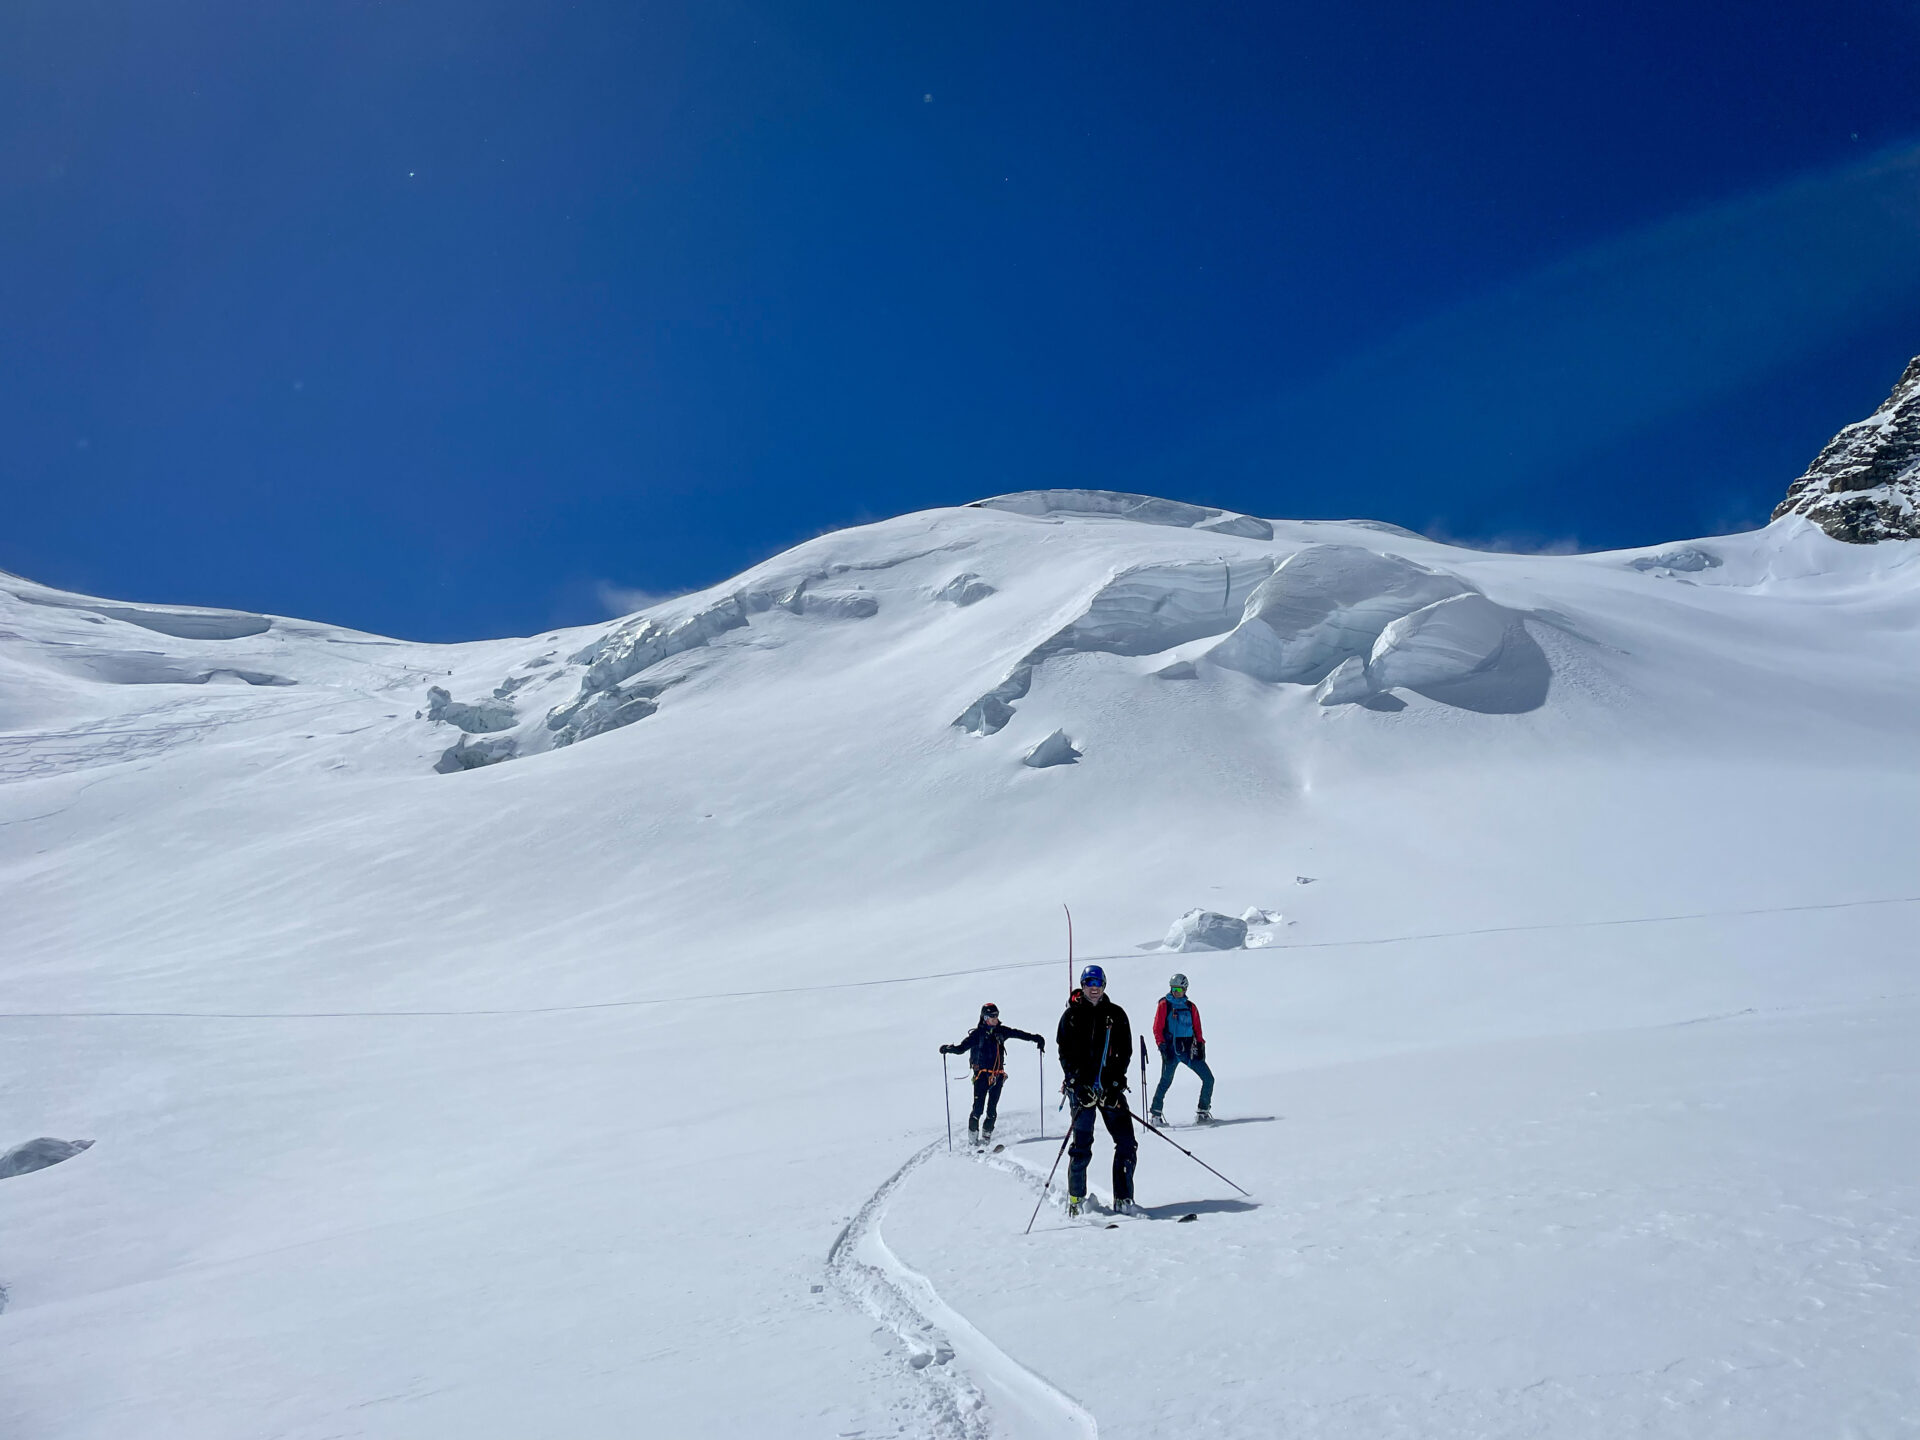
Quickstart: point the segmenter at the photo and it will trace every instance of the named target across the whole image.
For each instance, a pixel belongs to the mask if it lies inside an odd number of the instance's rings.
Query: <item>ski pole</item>
[[[1142,1080],[1142,1094],[1146,1094],[1147,1084],[1147,1051],[1143,1034],[1139,1040],[1140,1048],[1140,1065]]]
[[[949,1151],[952,1151],[951,1099],[950,1090],[950,1076],[944,1051],[942,1057],[943,1079],[943,1096],[946,1106],[947,1138]]]
[[[1066,914],[1067,936],[1068,989],[1070,994],[1075,986],[1073,929],[1070,909],[1063,902],[1063,910]]]
[[[1051,1181],[1064,1154],[1072,1134],[1070,1127],[1067,1134],[1063,1139],[1062,1144],[1050,1169],[1040,1197],[1037,1201],[1033,1213],[1023,1234],[1030,1234],[1033,1224],[1037,1218],[1038,1211],[1050,1189]]]
[[[1037,1075],[1041,1096],[1039,1108],[1040,1138],[1044,1139],[1044,1115],[1045,1067],[1044,1050],[1037,1060]]]
[[[1202,1160],[1156,1127],[1131,1112],[1129,1107],[1127,1112],[1131,1118],[1137,1120],[1147,1129],[1172,1145],[1197,1163],[1244,1195],[1251,1196],[1248,1192]],[[1123,1098],[1122,1105],[1126,1106]]]

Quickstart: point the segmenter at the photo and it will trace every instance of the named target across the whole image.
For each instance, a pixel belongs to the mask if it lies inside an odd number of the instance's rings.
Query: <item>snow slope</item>
[[[41,1135],[97,1142],[63,1164],[0,1181],[0,1433],[15,1437],[1009,1435],[1892,1436],[1920,1425],[1920,976],[1919,541],[1845,546],[1802,521],[1639,552],[1550,558],[1460,551],[1378,525],[1271,522],[1084,492],[1048,492],[828,534],[717,588],[606,626],[463,646],[421,646],[275,617],[99,601],[0,576],[1,1147]],[[1062,901],[1140,1028],[1170,968],[1191,975],[1230,1127],[1174,1135],[1253,1194],[1248,1202],[1152,1136],[1142,1139],[1141,1201],[1194,1224],[1069,1225],[1055,1205],[1021,1235],[1057,1143],[1031,1050],[1014,1050],[998,1157],[948,1156],[933,1064],[990,998],[1015,1026],[1050,1033],[1064,989]],[[1267,948],[1170,956],[1151,947],[1190,909],[1279,911]],[[1021,763],[1057,730],[1078,758]]]

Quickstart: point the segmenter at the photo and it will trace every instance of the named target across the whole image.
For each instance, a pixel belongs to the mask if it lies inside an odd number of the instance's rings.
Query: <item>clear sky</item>
[[[1151,491],[1272,516],[1370,516],[1473,542],[1600,548],[1757,525],[1824,439],[1880,401],[1920,341],[1920,12],[1917,0],[1314,3],[901,4],[695,0],[241,3],[9,0],[0,20],[0,567],[95,594],[273,610],[427,640],[528,632],[606,615],[607,594],[701,587],[827,527],[1022,488],[1068,484]]]

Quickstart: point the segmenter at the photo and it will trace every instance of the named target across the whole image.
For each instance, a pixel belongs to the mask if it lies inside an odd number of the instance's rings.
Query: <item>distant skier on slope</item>
[[[1009,1038],[1035,1043],[1043,1056],[1046,1044],[1041,1036],[1002,1025],[997,1004],[989,1002],[982,1006],[977,1026],[957,1044],[939,1046],[942,1055],[963,1053],[969,1056],[972,1071],[973,1101],[968,1126],[971,1142],[983,1145],[990,1141],[996,1121],[998,1100],[1005,1080],[1004,1043]]]
[[[1214,1078],[1205,1060],[1206,1047],[1199,1010],[1188,996],[1187,975],[1176,973],[1169,979],[1169,993],[1160,1000],[1156,1012],[1153,1028],[1161,1059],[1160,1078],[1150,1106],[1149,1124],[1164,1124],[1164,1101],[1179,1065],[1186,1064],[1201,1080],[1195,1124],[1206,1124],[1212,1121],[1211,1106]]]
[[[1099,1113],[1114,1143],[1113,1194],[1115,1212],[1134,1213],[1133,1179],[1137,1158],[1137,1141],[1126,1099],[1127,1075],[1133,1041],[1129,1020],[1123,1009],[1105,997],[1105,972],[1096,964],[1082,970],[1080,987],[1071,993],[1056,1033],[1057,1057],[1065,1076],[1064,1087],[1073,1109],[1068,1182],[1068,1214],[1078,1216],[1086,1200],[1088,1165],[1092,1155],[1094,1117]]]

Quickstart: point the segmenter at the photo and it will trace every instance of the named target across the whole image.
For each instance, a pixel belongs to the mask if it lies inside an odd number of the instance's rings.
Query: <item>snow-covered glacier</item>
[[[455,646],[417,644],[284,617],[80,596],[0,575],[0,1069],[8,1147],[57,1136],[64,1159],[0,1179],[0,1431],[17,1437],[1011,1435],[1755,1437],[1901,1433],[1920,1402],[1910,1343],[1920,1316],[1920,1016],[1911,943],[1920,908],[1920,542],[1841,543],[1796,514],[1751,533],[1577,557],[1479,553],[1371,523],[1268,520],[1152,497],[1057,489],[825,534],[722,584],[604,624]],[[935,1053],[994,999],[1010,1024],[1050,1036],[1068,982],[1064,906],[1139,1030],[1176,965],[1203,1011],[1221,1128],[1174,1136],[1252,1194],[1243,1198],[1158,1139],[1142,1139],[1142,1223],[1071,1228],[1055,1206],[1022,1235],[1059,1137],[1054,1057],[1014,1046],[996,1156],[948,1154]],[[1243,949],[1167,939],[1169,918],[1242,913]],[[1169,1114],[1190,1118],[1193,1079],[1181,1076]]]

